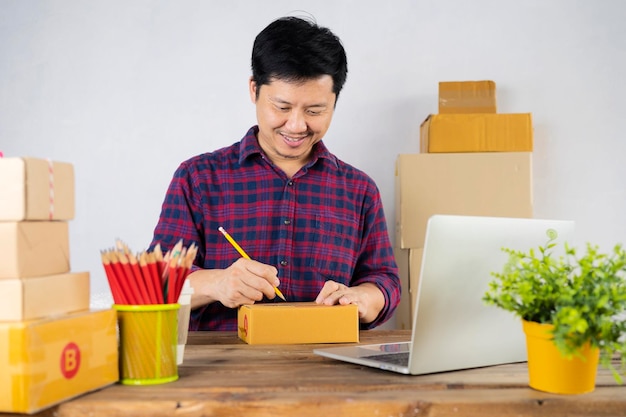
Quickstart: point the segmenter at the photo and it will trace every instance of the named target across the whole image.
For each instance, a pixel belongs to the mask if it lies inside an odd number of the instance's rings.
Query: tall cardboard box
[[[90,299],[90,274],[86,272],[78,272],[43,276],[39,277],[6,279],[0,280],[0,321],[23,321],[61,315],[89,309]]]
[[[394,252],[398,265],[400,278],[403,290],[401,300],[396,310],[396,327],[399,329],[406,329],[411,330],[412,328],[419,282],[421,270],[422,259],[424,248],[412,249],[403,249],[395,247]]]
[[[49,220],[70,220],[74,218],[75,206],[74,172],[72,164],[35,158],[0,158],[0,221]]]
[[[115,383],[119,379],[118,362],[118,348],[116,330],[117,315],[114,309],[69,314],[53,318],[30,321],[10,322],[0,322],[0,412],[33,413],[84,393]]]
[[[402,249],[423,247],[427,221],[433,214],[449,214],[529,218],[533,216],[532,172],[532,154],[527,152],[496,152],[484,153],[400,154],[396,162],[395,182],[396,238],[395,246]]]
[[[394,246],[393,250],[395,259],[398,267],[398,272],[402,289],[400,301],[394,313],[395,325],[397,329],[410,330],[412,321],[411,320],[410,298],[409,273],[409,259],[410,249],[404,249]]]
[[[0,279],[23,278],[65,273],[70,271],[69,238],[69,231],[68,222],[60,221],[25,221],[21,222],[0,222]]]

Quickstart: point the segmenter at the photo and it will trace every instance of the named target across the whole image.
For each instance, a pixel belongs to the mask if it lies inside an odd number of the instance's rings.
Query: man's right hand
[[[252,260],[240,258],[227,268],[220,270],[198,270],[187,276],[194,291],[191,302],[192,309],[217,301],[230,308],[236,308],[245,304],[252,304],[263,299],[264,294],[268,299],[273,299],[276,295],[274,291],[274,286],[278,287],[280,284],[275,267]]]

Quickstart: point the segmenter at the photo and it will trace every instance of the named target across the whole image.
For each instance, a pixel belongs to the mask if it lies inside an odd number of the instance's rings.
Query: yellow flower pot
[[[595,385],[599,358],[599,349],[586,345],[581,350],[582,358],[578,355],[568,358],[563,356],[553,342],[551,333],[553,326],[549,324],[543,324],[522,320],[526,337],[528,360],[529,382],[530,387],[541,391],[558,394],[579,394],[591,392],[595,389]]]

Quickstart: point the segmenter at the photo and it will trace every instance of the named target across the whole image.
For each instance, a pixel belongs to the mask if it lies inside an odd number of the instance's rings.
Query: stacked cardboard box
[[[33,413],[67,399],[118,381],[118,358],[116,328],[116,315],[114,310],[89,310],[90,294],[89,272],[71,272],[70,267],[68,222],[74,218],[74,172],[71,164],[32,158],[0,158],[0,370],[0,412]]]
[[[403,297],[396,316],[396,323],[398,328],[411,328],[427,222],[433,214],[447,214],[530,218],[533,214],[532,185],[532,159],[533,133],[530,113],[496,113],[496,91],[494,81],[439,82],[439,114],[429,115],[420,127],[420,154],[400,154],[396,162],[395,178],[396,240],[394,246],[403,285]]]
[[[463,81],[459,82],[439,82],[439,114],[429,115],[421,125],[420,130],[420,153],[487,152],[531,152],[533,145],[532,118],[530,113],[496,113],[496,102],[495,83],[491,81]]]

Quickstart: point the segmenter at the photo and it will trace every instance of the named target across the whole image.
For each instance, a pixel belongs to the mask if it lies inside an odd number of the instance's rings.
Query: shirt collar
[[[240,142],[240,152],[239,163],[242,164],[245,160],[250,158],[257,154],[262,156],[265,155],[258,142],[257,136],[259,129],[257,124],[249,129]],[[307,166],[308,167],[313,166],[320,159],[325,159],[332,163],[335,168],[338,168],[337,158],[328,150],[322,140],[313,146],[313,157],[311,161]]]

